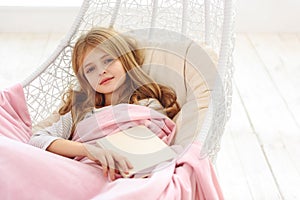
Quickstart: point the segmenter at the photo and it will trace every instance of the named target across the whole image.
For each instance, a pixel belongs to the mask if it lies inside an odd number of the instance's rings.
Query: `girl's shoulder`
[[[165,109],[164,108],[158,100],[154,98],[148,98],[140,100],[139,100],[137,105],[145,106],[163,114],[166,115]],[[84,117],[85,119],[88,118],[94,114],[98,112],[100,112],[112,106],[104,106],[106,107],[98,108],[94,108],[92,111],[92,112],[87,113],[85,117]]]
[[[99,112],[100,112],[112,106],[103,106],[105,107],[97,108],[93,108],[93,110],[89,113],[87,113],[86,117],[88,117],[93,114]]]
[[[143,99],[139,101],[139,105],[145,106],[155,110],[165,115],[166,115],[166,113],[163,106],[161,104],[157,99],[153,98],[146,98],[148,99]]]

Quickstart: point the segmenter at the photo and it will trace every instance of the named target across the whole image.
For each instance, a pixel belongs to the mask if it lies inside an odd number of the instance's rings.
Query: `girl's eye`
[[[86,69],[86,74],[93,72],[95,69],[95,67],[93,66],[91,66]]]
[[[112,58],[108,58],[106,59],[102,62],[106,65],[107,65],[114,61],[114,59]]]

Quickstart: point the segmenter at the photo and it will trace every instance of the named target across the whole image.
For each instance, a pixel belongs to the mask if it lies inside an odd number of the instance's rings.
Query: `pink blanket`
[[[92,198],[97,199],[215,199],[223,199],[222,194],[213,169],[208,159],[199,159],[200,145],[195,143],[174,163],[166,168],[156,171],[150,178],[118,179],[111,182],[104,176],[98,166],[85,159],[80,162],[62,157],[33,147],[23,143],[29,140],[31,126],[29,114],[28,114],[22,88],[19,84],[1,93],[0,128],[0,169],[1,173],[0,184],[0,195],[2,199],[88,199]],[[78,126],[74,140],[89,143],[93,143],[95,139],[114,133],[118,130],[141,124],[146,125],[167,143],[171,142],[175,129],[174,123],[163,115],[141,106],[121,104],[104,109],[92,117],[82,121]]]
[[[31,120],[28,113],[27,106],[24,99],[25,99],[22,86],[18,84],[11,87],[5,90],[1,91],[0,96],[0,122],[1,126],[0,131],[0,135],[3,135],[15,140],[23,142],[27,142],[29,140],[31,133]]]

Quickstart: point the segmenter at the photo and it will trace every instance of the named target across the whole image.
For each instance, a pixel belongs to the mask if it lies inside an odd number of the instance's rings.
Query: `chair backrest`
[[[145,50],[145,59],[144,64],[142,67],[146,73],[153,77],[156,82],[166,85],[174,89],[177,95],[178,101],[181,107],[180,113],[174,118],[177,125],[177,134],[175,138],[175,143],[186,146],[196,139],[202,143],[203,143],[207,135],[198,136],[206,115],[211,99],[211,93],[214,88],[214,83],[217,78],[217,58],[215,54],[205,49],[205,45],[200,45],[192,41],[179,41],[175,42],[163,42],[151,44],[147,43],[142,45]]]

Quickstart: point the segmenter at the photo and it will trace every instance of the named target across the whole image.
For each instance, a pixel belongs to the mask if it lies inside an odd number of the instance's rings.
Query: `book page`
[[[147,154],[156,152],[162,150],[167,145],[159,138],[147,128],[144,126],[137,126],[112,135],[106,138],[107,142],[109,142],[117,148],[128,153],[135,154]]]
[[[119,132],[112,135],[107,136],[96,141],[102,148],[111,150],[117,153],[126,157],[134,167],[131,171],[129,175],[122,175],[125,176],[129,176],[136,173],[141,172],[150,174],[151,168],[158,164],[175,158],[177,154],[155,134],[151,130],[144,126],[135,126],[137,127],[130,128],[124,131]]]

